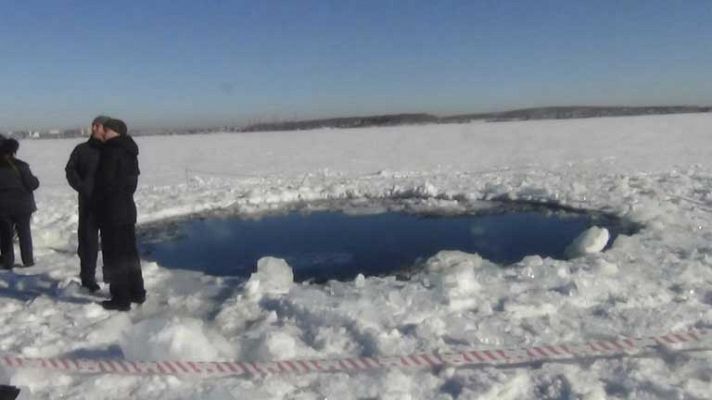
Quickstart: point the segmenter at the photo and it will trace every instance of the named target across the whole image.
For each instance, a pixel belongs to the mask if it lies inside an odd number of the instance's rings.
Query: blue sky
[[[135,127],[201,126],[289,119],[400,112],[464,113],[549,105],[597,104],[601,105],[712,104],[712,1],[707,0],[429,1],[348,0],[240,1],[67,1],[4,0],[0,4],[0,128],[69,127],[87,123],[98,112],[119,116]]]

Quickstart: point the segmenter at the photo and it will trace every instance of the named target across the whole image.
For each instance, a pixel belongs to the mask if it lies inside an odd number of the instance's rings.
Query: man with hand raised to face
[[[127,126],[122,120],[110,119],[104,123],[104,137],[97,171],[94,201],[97,219],[101,233],[104,279],[110,286],[111,299],[103,302],[102,306],[109,310],[129,311],[131,303],[144,303],[146,294],[142,277],[140,260],[137,249],[135,227],[137,216],[136,206],[133,197],[137,187],[138,177],[140,173],[138,163],[138,146],[128,134]]]

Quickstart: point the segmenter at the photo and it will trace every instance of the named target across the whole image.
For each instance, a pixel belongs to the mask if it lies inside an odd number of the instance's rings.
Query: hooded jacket
[[[30,214],[36,211],[36,205],[33,193],[39,186],[39,181],[32,173],[28,164],[23,161],[10,156],[7,157],[0,155],[0,216],[13,216]]]
[[[130,136],[119,136],[105,142],[102,146],[95,181],[92,203],[94,205],[99,226],[107,226],[130,225],[136,223],[137,213],[133,196],[137,187],[138,177],[140,173],[138,163],[138,146]]]

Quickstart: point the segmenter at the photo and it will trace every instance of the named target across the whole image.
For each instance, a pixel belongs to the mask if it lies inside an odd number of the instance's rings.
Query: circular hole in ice
[[[514,263],[529,255],[564,259],[569,246],[584,232],[595,226],[607,229],[610,234],[606,246],[610,245],[619,233],[632,234],[639,228],[610,214],[549,205],[508,202],[479,202],[466,204],[393,201],[325,202],[285,206],[278,211],[245,214],[226,210],[143,226],[139,229],[140,249],[143,257],[158,262],[162,267],[201,271],[209,275],[250,277],[261,257],[270,256],[285,259],[293,269],[296,281],[349,280],[360,274],[367,276],[397,274],[411,268],[442,250],[457,250],[478,254],[487,260],[503,265]]]

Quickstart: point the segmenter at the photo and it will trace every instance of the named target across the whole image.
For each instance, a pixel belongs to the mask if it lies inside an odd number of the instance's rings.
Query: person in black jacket
[[[2,264],[2,268],[6,268],[4,260],[4,254],[5,254],[7,250],[6,251],[8,245],[6,243],[5,245],[6,238],[1,234],[2,226],[2,217],[0,217],[0,261]],[[3,143],[6,139],[4,135],[0,134],[0,147],[1,149]],[[12,245],[12,241],[10,241],[10,245]],[[13,248],[13,252],[14,254],[14,250]],[[9,239],[12,240],[12,238]],[[12,267],[11,265],[10,268]]]
[[[19,237],[22,261],[25,268],[34,265],[33,249],[30,222],[32,213],[37,209],[33,193],[39,186],[39,181],[32,173],[28,164],[14,157],[20,145],[15,139],[5,139],[0,146],[0,238],[3,267],[9,269],[13,267],[15,259],[14,254],[13,238],[15,229]]]
[[[137,187],[138,177],[140,173],[138,163],[138,146],[128,134],[126,125],[122,120],[110,119],[104,123],[105,134],[97,172],[94,196],[95,211],[101,234],[102,250],[104,265],[104,278],[110,285],[111,299],[101,303],[104,309],[128,311],[132,302],[143,303],[146,297],[136,242],[135,225],[137,217],[137,211],[133,196]]]
[[[80,144],[75,147],[65,168],[66,178],[71,187],[78,192],[78,246],[77,253],[80,259],[80,274],[82,286],[93,292],[101,289],[96,282],[95,274],[99,247],[99,230],[92,204],[92,197],[94,190],[96,173],[98,166],[104,132],[103,124],[111,118],[104,116],[97,116],[92,123],[92,134],[88,141]]]

